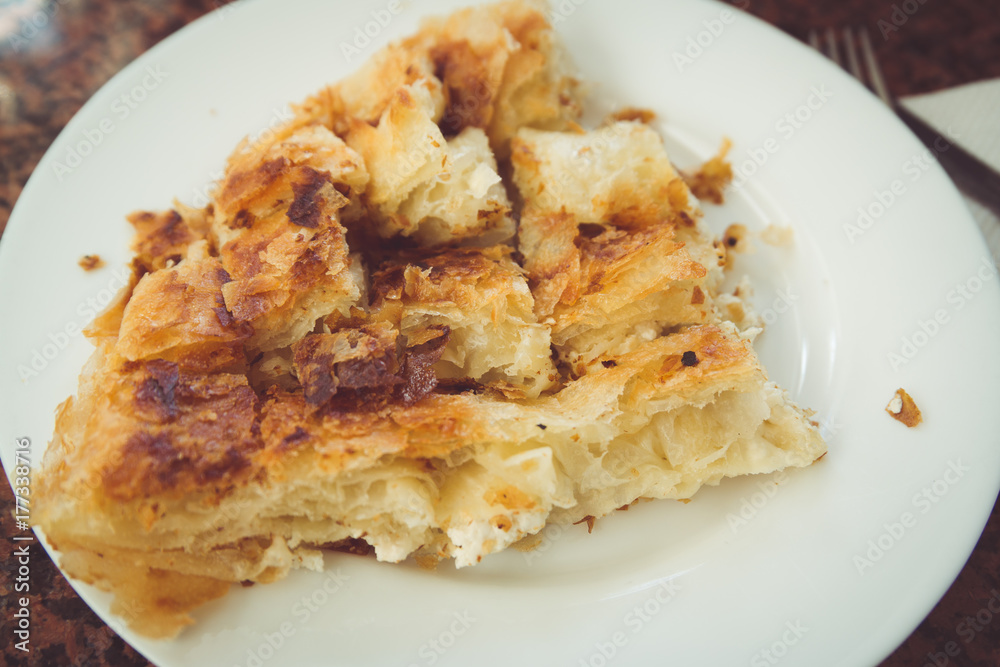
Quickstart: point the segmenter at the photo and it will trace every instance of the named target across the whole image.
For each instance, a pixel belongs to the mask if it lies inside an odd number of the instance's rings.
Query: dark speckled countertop
[[[28,176],[64,125],[109,78],[151,46],[198,17],[224,4],[218,0],[73,0],[47,1],[0,0],[0,31],[14,29],[0,36],[0,234]],[[898,96],[927,92],[979,80],[1000,77],[1000,15],[995,2],[978,0],[909,0],[900,4],[916,10],[899,31],[882,40],[877,22],[891,19],[894,3],[856,0],[822,3],[800,0],[743,0],[734,3],[799,38],[805,38],[811,28],[869,26],[891,90]],[[148,662],[114,633],[77,596],[41,549],[34,547],[31,574],[34,591],[41,591],[33,601],[32,652],[27,655],[13,648],[12,620],[16,564],[9,554],[3,556],[0,581],[0,664],[17,665],[146,666]],[[971,558],[949,591],[909,639],[882,664],[886,667],[1000,666],[1000,615],[987,611],[1000,600],[1000,513],[996,508]],[[11,515],[13,502],[8,484],[0,484],[0,531],[5,541],[16,532]],[[33,6],[26,16],[43,26],[34,34],[14,13],[27,5]]]

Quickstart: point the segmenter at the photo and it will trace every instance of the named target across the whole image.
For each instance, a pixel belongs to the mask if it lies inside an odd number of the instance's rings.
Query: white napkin
[[[905,108],[943,134],[950,128],[956,144],[1000,172],[1000,78],[965,85],[937,92],[900,99]],[[1000,257],[1000,219],[989,210],[970,198],[965,197],[970,209],[979,226],[994,257]]]

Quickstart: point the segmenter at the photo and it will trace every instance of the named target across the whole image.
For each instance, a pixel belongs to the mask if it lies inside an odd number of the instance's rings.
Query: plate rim
[[[65,126],[47,150],[33,172],[17,200],[0,243],[0,267],[5,267],[13,261],[7,257],[13,253],[12,246],[17,246],[20,235],[27,233],[28,221],[19,222],[26,214],[18,213],[26,207],[22,202],[31,201],[39,195],[33,194],[42,180],[39,172],[50,167],[57,154],[86,120],[87,116],[96,105],[105,101],[117,85],[148,64],[150,60],[174,49],[185,40],[191,40],[196,33],[211,28],[210,23],[218,9],[201,17],[165,38],[120,70],[89,99]],[[964,566],[989,518],[1000,487],[1000,473],[996,473],[994,481],[993,500],[973,522],[979,526],[969,549],[949,580],[938,580],[940,591],[933,596],[936,602],[948,590]],[[741,18],[755,22],[772,34],[777,34],[797,44],[796,40],[773,26],[749,14],[741,13]],[[908,633],[898,641],[883,642],[892,646],[880,657],[885,658],[907,637],[932,608],[933,604],[921,613]],[[712,5],[722,8],[732,8],[714,0],[688,0],[687,5]],[[965,210],[965,219],[962,226],[971,225],[972,230],[978,231],[970,214]],[[956,199],[959,194],[952,183],[946,180],[946,190],[949,186]],[[915,143],[916,139],[900,121],[899,127],[909,133]],[[256,0],[249,5],[276,4]],[[98,611],[98,615],[108,624],[106,614]],[[123,634],[129,644],[137,644]],[[985,243],[979,238],[985,253]],[[76,581],[70,584],[77,588]],[[3,450],[7,454],[6,443]]]

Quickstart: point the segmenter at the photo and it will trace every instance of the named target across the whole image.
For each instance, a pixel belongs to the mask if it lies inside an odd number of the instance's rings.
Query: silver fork
[[[822,38],[816,30],[810,31],[808,38],[810,46],[824,54],[848,72],[875,94],[905,123],[924,144],[961,189],[967,194],[1000,215],[1000,173],[935,130],[896,101],[889,90],[875,54],[867,27],[854,31],[849,28],[842,29],[842,38],[838,38],[837,31],[831,27],[826,29]]]
[[[880,67],[874,53],[867,28],[862,28],[857,31],[857,35],[849,28],[843,29],[843,43],[847,61],[846,68],[841,58],[836,31],[831,27],[825,31],[825,46],[821,44],[819,33],[814,30],[810,31],[809,42],[812,47],[826,55],[838,65],[845,69],[882,99],[885,104],[895,111],[897,106],[887,87]],[[857,44],[860,44],[867,71],[862,70]]]

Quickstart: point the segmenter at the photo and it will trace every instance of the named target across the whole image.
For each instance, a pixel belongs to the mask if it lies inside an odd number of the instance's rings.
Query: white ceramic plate
[[[1000,305],[994,265],[956,191],[936,165],[916,166],[923,147],[854,81],[796,42],[749,16],[724,14],[725,6],[703,1],[562,0],[552,16],[600,106],[639,105],[656,109],[674,161],[687,167],[713,154],[723,135],[731,136],[742,187],[723,208],[707,207],[716,230],[736,220],[758,229],[771,223],[793,227],[795,247],[781,250],[762,245],[737,265],[756,279],[758,306],[771,323],[758,345],[771,374],[803,404],[816,409],[829,437],[829,455],[816,466],[775,478],[733,480],[702,491],[691,504],[647,503],[599,522],[592,536],[581,527],[550,530],[538,551],[502,553],[462,572],[445,565],[437,573],[337,554],[327,557],[331,576],[297,572],[279,584],[241,589],[197,611],[198,623],[173,642],[153,642],[129,633],[109,611],[109,597],[79,584],[79,593],[132,644],[160,665],[508,665],[513,664],[874,665],[906,638],[954,580],[982,530],[1000,484],[998,392]],[[3,466],[11,471],[15,437],[29,437],[36,465],[52,431],[54,406],[75,390],[77,373],[91,349],[76,331],[119,285],[114,272],[129,260],[126,212],[168,207],[174,197],[197,204],[237,140],[284,119],[284,106],[352,70],[377,47],[414,29],[421,15],[449,11],[463,0],[410,3],[260,0],[222,9],[173,35],[116,76],[74,118],[41,161],[17,205],[0,247],[0,371]],[[908,389],[925,413],[925,424],[909,431],[882,411],[898,386]],[[108,269],[84,274],[75,263],[86,252],[107,258]],[[343,42],[362,52],[347,63]],[[872,216],[854,230],[860,206]]]

